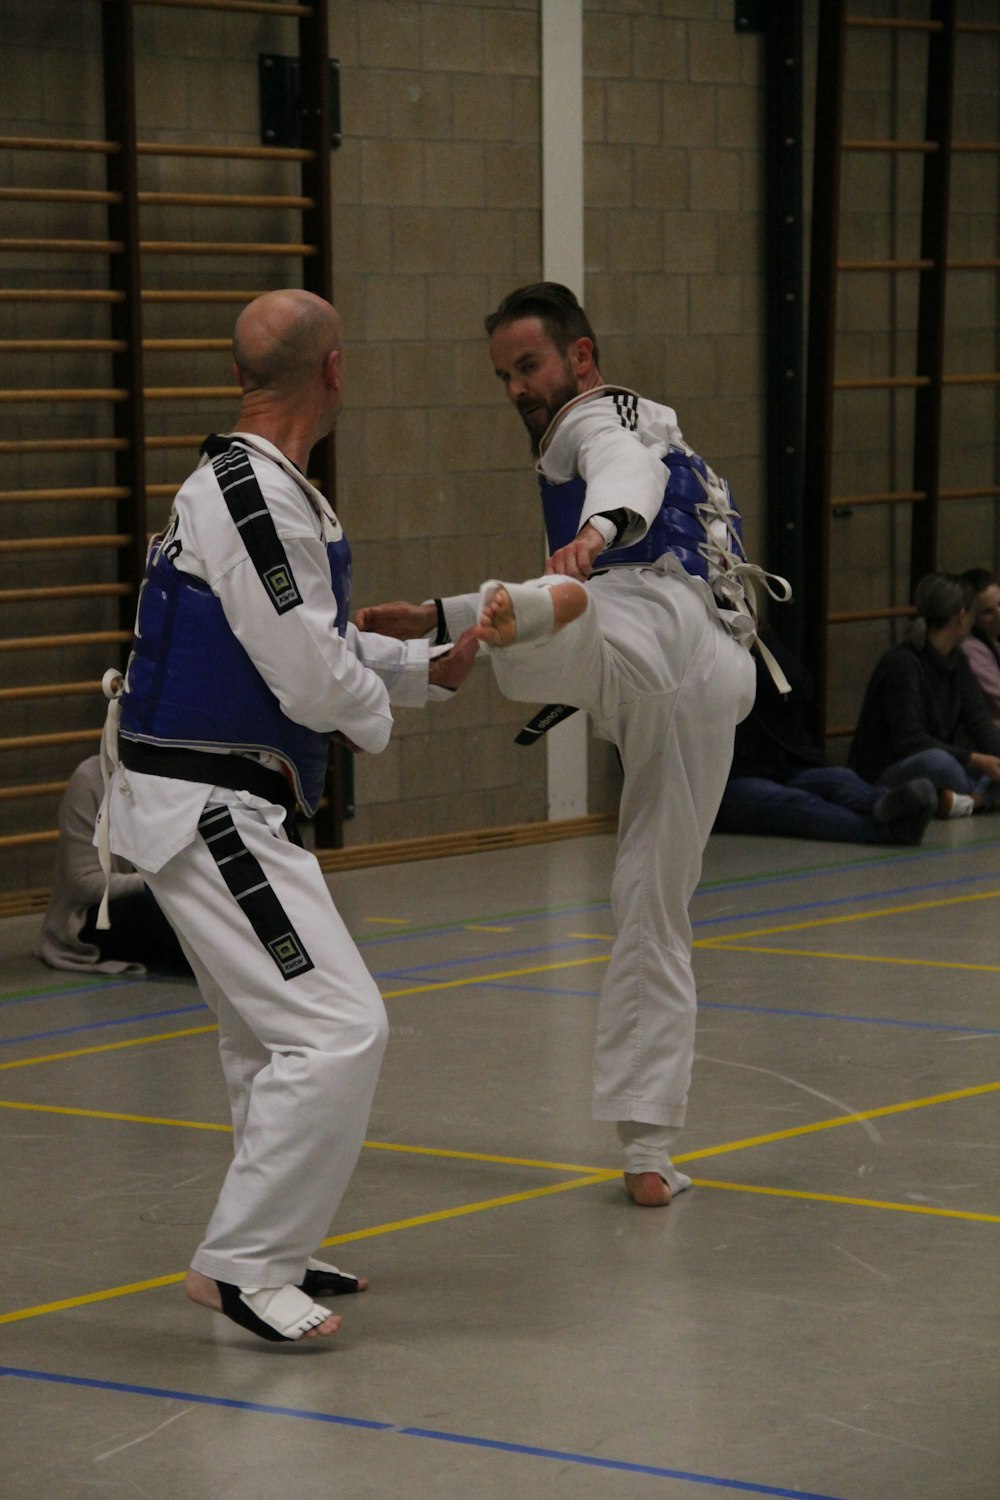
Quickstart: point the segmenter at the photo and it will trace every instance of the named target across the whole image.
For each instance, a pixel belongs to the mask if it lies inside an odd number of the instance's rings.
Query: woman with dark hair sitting
[[[973,589],[970,584],[953,575],[933,574],[922,578],[915,592],[915,613],[902,642],[882,655],[869,682],[849,756],[849,765],[866,779],[891,788],[915,777],[927,777],[939,790],[938,817],[967,816],[976,811],[1000,808],[1000,730],[991,717],[985,698],[961,648],[972,626]]]
[[[1000,725],[1000,582],[995,575],[982,568],[973,568],[960,575],[974,590],[972,630],[961,646],[982,689],[994,722]]]

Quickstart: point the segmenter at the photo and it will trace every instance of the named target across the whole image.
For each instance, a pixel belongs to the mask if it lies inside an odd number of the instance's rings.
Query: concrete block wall
[[[335,297],[347,325],[347,402],[338,433],[338,506],[355,546],[355,603],[465,590],[489,575],[529,576],[541,567],[542,536],[526,438],[490,370],[481,320],[507,290],[541,275],[539,0],[332,0],[331,53],[340,59],[344,143],[333,159]],[[686,436],[730,481],[758,556],[763,528],[763,38],[736,31],[732,0],[584,0],[586,302],[600,336],[604,375],[674,405]],[[452,703],[403,714],[383,756],[357,761],[352,844],[544,818],[546,801],[543,753],[516,749],[511,738],[533,708],[506,703],[482,670]],[[278,17],[164,8],[137,6],[140,135],[147,139],[257,142],[257,54],[295,52],[294,24]],[[63,0],[0,0],[3,134],[103,134],[95,0],[77,0],[94,25],[65,28]],[[844,255],[901,254],[917,230],[919,177],[910,161],[888,166],[867,156],[850,162],[844,197]],[[848,130],[860,134],[920,133],[919,41],[856,37]],[[834,569],[839,608],[875,607],[904,588],[906,511],[859,508],[835,524]],[[904,483],[911,397],[855,396],[837,412],[837,487],[850,494]],[[839,358],[845,374],[902,369],[913,354],[913,289],[856,282],[841,297]],[[159,191],[296,192],[293,166],[145,157],[142,187]],[[146,257],[146,285],[263,289],[296,281],[300,263],[274,255],[227,258]],[[271,210],[144,209],[144,238],[273,241],[298,237],[288,220]],[[997,158],[972,155],[957,161],[952,255],[995,255]],[[996,366],[995,280],[964,273],[953,280],[950,367],[972,371]],[[995,391],[964,388],[948,396],[955,484],[984,482],[995,470]],[[956,135],[997,139],[996,43],[979,38],[962,64]],[[0,304],[1,336],[100,337],[107,329],[101,309]],[[101,158],[0,152],[0,182],[101,187]],[[7,356],[4,384],[106,384],[107,356]],[[3,204],[5,234],[101,236],[99,207]],[[4,487],[109,482],[107,457],[80,455],[4,462]],[[862,680],[889,633],[881,626],[851,631],[838,643],[834,718],[852,717]],[[956,507],[944,546],[946,566],[997,561],[994,506]],[[4,410],[10,435],[106,433],[109,411],[84,406]],[[91,257],[60,260],[58,277],[41,259],[4,254],[0,283],[102,286],[107,265]],[[146,336],[228,338],[235,308],[148,306]],[[72,699],[5,706],[7,733],[98,724],[100,705]],[[147,384],[228,384],[226,353],[148,355]],[[150,430],[194,433],[228,425],[231,404],[178,401],[150,403]],[[101,652],[68,660],[4,652],[4,682],[97,675]],[[77,756],[69,750],[3,758],[0,784],[66,775]],[[97,554],[30,562],[42,583],[113,577],[113,559]],[[614,754],[592,743],[591,809],[613,810],[619,786]],[[100,628],[112,605],[51,605],[43,629]],[[43,523],[71,530],[105,529],[108,512],[77,501]],[[44,884],[50,852],[44,849],[8,859],[6,883]],[[151,483],[178,484],[193,454],[169,450],[150,457]],[[0,803],[0,832],[52,822],[22,802]],[[4,506],[5,535],[38,535],[42,512]],[[25,563],[0,558],[1,587],[13,587]],[[962,0],[972,18],[992,19],[994,0]],[[894,14],[896,0],[857,0],[853,8]],[[23,612],[9,609],[2,635],[24,629]],[[151,503],[151,524],[163,520],[169,501]]]

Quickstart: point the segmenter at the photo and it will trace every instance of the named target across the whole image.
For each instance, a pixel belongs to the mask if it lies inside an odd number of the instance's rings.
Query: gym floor
[[[0,1403],[5,1499],[326,1500],[681,1500],[737,1494],[820,1500],[995,1500],[1000,1491],[1000,1254],[1000,943],[1000,818],[934,825],[917,851],[716,836],[693,907],[701,1014],[689,1122],[676,1154],[696,1183],[667,1210],[635,1209],[623,1194],[613,1128],[589,1121],[589,1064],[596,995],[609,949],[611,838],[598,837],[331,876],[331,889],[388,1001],[392,1035],[361,1162],[331,1235],[329,1258],[372,1279],[369,1293],[334,1303],[345,1324],[336,1339],[271,1345],[188,1303],[179,1286],[228,1160],[227,1113],[210,1016],[190,981],[93,978],[49,971],[30,956],[38,918],[0,923],[0,1111],[5,1167]]]

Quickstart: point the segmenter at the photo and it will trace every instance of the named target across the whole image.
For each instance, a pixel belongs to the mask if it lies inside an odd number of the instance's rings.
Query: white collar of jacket
[[[634,397],[638,402],[640,398],[638,393],[622,386],[603,384],[578,394],[564,405],[555,415],[539,442],[539,458],[535,469],[541,474],[541,462],[559,427],[569,413],[576,410],[582,405],[597,398],[612,395],[621,394]]]
[[[338,541],[343,534],[341,525],[331,505],[324,495],[312,485],[299,468],[270,441],[256,434],[237,430],[221,436],[225,438],[235,440],[242,446],[275,463],[293,480],[306,496],[321,522],[325,541]],[[200,466],[210,461],[209,455],[203,455]]]

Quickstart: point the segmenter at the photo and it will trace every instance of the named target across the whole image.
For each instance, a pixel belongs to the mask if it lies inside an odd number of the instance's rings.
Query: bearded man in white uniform
[[[599,1004],[592,1113],[617,1125],[628,1194],[640,1206],[664,1206],[691,1181],[671,1163],[671,1145],[685,1118],[693,1056],[696,1004],[689,905],[732,759],[735,728],[753,705],[755,617],[743,583],[748,574],[764,575],[745,560],[739,520],[724,482],[684,443],[674,411],[602,380],[594,331],[571,290],[543,282],[511,293],[486,321],[494,370],[528,429],[542,491],[550,553],[544,577],[520,585],[491,580],[478,593],[413,605],[397,602],[360,612],[359,624],[407,638],[424,632],[439,640],[455,638],[471,624],[489,652],[498,685],[510,699],[546,703],[585,709],[598,735],[617,746],[624,771],[617,853],[611,895],[617,933]]]
[[[270,1340],[289,1340],[333,1334],[342,1320],[312,1298],[365,1289],[366,1282],[313,1259],[349,1181],[361,1148],[388,1030],[381,997],[335,907],[316,860],[296,839],[294,804],[312,813],[322,792],[331,734],[363,752],[381,751],[392,729],[390,702],[413,705],[456,688],[470,668],[477,647],[472,638],[433,660],[427,645],[360,633],[348,622],[349,550],[335,514],[304,476],[312,447],[333,429],[342,401],[343,328],[334,307],[309,292],[290,290],[262,295],[242,311],[234,331],[234,360],[244,396],[234,432],[205,442],[200,464],[176,496],[167,532],[151,545],[124,691],[110,712],[104,747],[112,772],[97,837],[138,869],[177,933],[217,1025],[234,1130],[234,1156],[207,1231],[185,1280],[188,1297]]]

